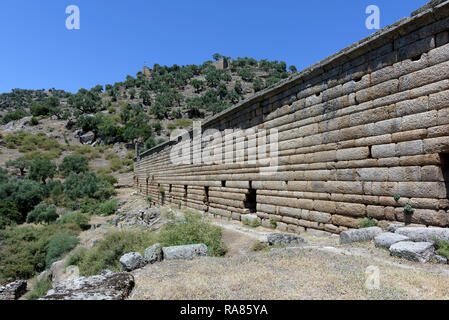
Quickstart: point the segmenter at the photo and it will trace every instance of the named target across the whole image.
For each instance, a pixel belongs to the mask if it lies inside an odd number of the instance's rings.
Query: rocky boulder
[[[122,300],[128,297],[134,287],[134,277],[128,273],[114,273],[107,271],[98,276],[87,277],[72,278],[58,284],[44,296],[41,300]]]
[[[95,134],[91,131],[84,134],[79,137],[81,143],[86,145],[87,144],[91,144],[93,143],[95,139]]]
[[[163,257],[162,246],[159,244],[155,244],[145,250],[145,256],[144,254],[145,260],[146,262],[152,264],[156,262],[162,261]]]
[[[13,282],[4,286],[0,286],[0,301],[3,300],[17,300],[26,293],[27,287],[27,281],[23,280],[19,280],[14,282]]]
[[[343,244],[351,243],[356,242],[365,242],[373,240],[376,236],[380,235],[383,232],[381,228],[377,227],[371,227],[369,228],[356,229],[345,231],[341,233],[340,234],[340,243]]]
[[[126,271],[132,271],[136,269],[143,268],[141,267],[145,266],[145,262],[141,254],[137,252],[133,252],[125,254],[119,260],[121,264],[122,264]]]
[[[52,279],[52,271],[49,269],[42,271],[37,277],[37,280],[38,282],[50,280]]]
[[[439,255],[435,255],[433,259],[435,263],[444,264],[448,264],[448,259],[446,257]]]
[[[433,243],[427,242],[415,242],[406,241],[402,242],[399,242],[391,246],[389,250],[392,257],[393,256],[403,258],[412,261],[418,262],[425,263],[431,260],[434,255],[434,248]]]
[[[168,260],[179,259],[190,260],[200,256],[207,256],[208,252],[208,247],[204,244],[190,244],[192,245],[187,245],[167,247],[163,247],[163,259]]]
[[[267,241],[270,246],[275,245],[281,245],[300,244],[308,242],[303,238],[298,236],[297,236],[289,234],[276,233],[272,233],[267,236]]]
[[[399,234],[388,232],[384,232],[386,233],[382,233],[373,239],[376,247],[380,247],[389,249],[392,245],[398,242],[405,241],[409,241],[409,238],[405,236]]]
[[[410,241],[421,242],[430,242],[434,243],[436,239],[440,240],[449,241],[449,228],[436,228],[414,227],[404,227],[396,230],[396,233],[402,235],[406,236],[412,240]]]

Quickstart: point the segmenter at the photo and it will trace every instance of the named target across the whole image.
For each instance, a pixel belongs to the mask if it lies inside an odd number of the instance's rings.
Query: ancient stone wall
[[[262,174],[269,164],[254,163],[190,164],[173,164],[169,157],[173,147],[186,146],[186,142],[172,141],[148,151],[136,158],[134,184],[141,192],[150,196],[153,202],[179,205],[238,220],[245,214],[256,213],[263,225],[293,232],[310,228],[338,233],[349,228],[356,228],[365,217],[373,217],[384,224],[395,221],[432,226],[449,227],[449,176],[447,168],[449,145],[449,1],[432,1],[431,5],[415,12],[412,17],[403,19],[309,68],[202,123],[202,131],[213,128],[221,130],[234,128],[255,130],[254,137],[264,130],[276,129],[278,145],[276,172],[270,175]],[[223,158],[228,153],[239,155],[241,159],[248,160],[254,147],[250,139],[241,140],[242,144],[230,150],[223,148]],[[264,142],[257,141],[257,148],[271,143],[271,137]],[[407,204],[416,210],[410,214],[403,213]],[[191,147],[190,160],[199,152]],[[202,147],[212,145],[203,140]]]

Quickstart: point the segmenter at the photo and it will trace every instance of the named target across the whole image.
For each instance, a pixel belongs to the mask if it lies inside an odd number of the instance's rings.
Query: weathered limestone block
[[[123,255],[120,259],[120,262],[124,268],[128,271],[132,271],[136,269],[141,268],[145,265],[145,261],[140,253],[136,252],[131,252],[133,253],[128,253]]]
[[[355,242],[364,242],[373,240],[375,237],[382,233],[382,229],[378,227],[371,227],[369,228],[357,229],[345,231],[341,233],[340,234],[340,242],[341,244],[345,244]]]
[[[146,262],[152,264],[156,262],[162,261],[163,258],[162,247],[160,244],[154,244],[145,250],[145,253],[144,257]]]
[[[402,242],[399,242],[391,246],[389,250],[392,257],[393,256],[403,258],[412,261],[420,262],[425,263],[431,260],[434,254],[434,247],[432,243],[428,242],[415,242],[406,241]]]
[[[299,244],[303,244],[307,242],[304,238],[298,236],[287,234],[276,233],[272,233],[267,236],[267,240],[268,244],[272,246],[275,245],[284,245]]]
[[[436,239],[440,240],[449,241],[449,228],[430,228],[408,227],[404,227],[396,229],[396,233],[402,235],[406,236],[412,240],[410,241],[423,242],[429,242],[433,243]]]
[[[403,241],[407,241],[411,240],[407,237],[399,234],[388,232],[384,232],[386,233],[382,233],[374,238],[374,242],[376,247],[380,247],[389,249],[392,245],[398,242]]]
[[[187,245],[167,247],[163,247],[163,256],[165,260],[181,259],[190,260],[194,259],[196,257],[207,256],[208,252],[208,247],[204,244],[194,244],[190,245]]]

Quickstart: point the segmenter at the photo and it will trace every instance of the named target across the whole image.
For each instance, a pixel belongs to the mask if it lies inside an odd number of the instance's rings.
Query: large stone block
[[[396,229],[396,233],[401,235],[406,236],[413,241],[424,242],[429,242],[434,243],[435,239],[440,240],[449,241],[449,228],[431,228],[409,227],[405,227]]]
[[[354,242],[364,242],[373,240],[375,237],[382,233],[382,229],[378,227],[371,227],[369,228],[357,229],[345,231],[341,233],[340,234],[340,243],[342,244],[346,244]]]
[[[409,241],[409,238],[405,236],[399,234],[388,232],[384,233],[382,233],[379,235],[375,237],[374,242],[376,247],[380,247],[389,249],[392,245],[398,242],[405,241]]]
[[[197,257],[203,256],[207,256],[208,252],[208,247],[204,244],[193,244],[191,245],[187,245],[167,247],[163,247],[163,256],[165,260],[171,260],[178,259],[191,260]]]
[[[403,258],[412,261],[418,262],[425,263],[431,260],[434,255],[434,247],[432,243],[426,242],[415,242],[406,241],[402,242],[399,242],[391,246],[389,250],[392,257],[393,256]]]

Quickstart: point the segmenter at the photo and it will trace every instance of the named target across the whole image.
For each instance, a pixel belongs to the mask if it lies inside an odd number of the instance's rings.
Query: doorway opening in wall
[[[209,186],[205,186],[204,189],[204,204],[208,207],[206,207],[205,211],[208,212],[209,206]]]
[[[145,194],[148,195],[149,191],[149,177],[147,177],[146,180],[146,185]]]
[[[446,190],[446,199],[448,199],[449,201],[449,151],[442,153],[440,153],[440,159],[443,177]],[[445,208],[448,209],[449,209],[449,208]]]
[[[172,191],[172,184],[169,184],[169,193],[173,192]]]
[[[221,181],[221,185],[223,188],[226,187],[226,181]]]
[[[257,199],[256,190],[252,188],[252,184],[250,180],[249,185],[248,193],[246,195],[246,197],[244,203],[245,208],[250,209],[248,210],[252,213],[256,213],[257,209]]]
[[[187,195],[188,187],[187,185],[184,185],[184,197],[183,195],[184,199],[185,201],[187,199]]]

